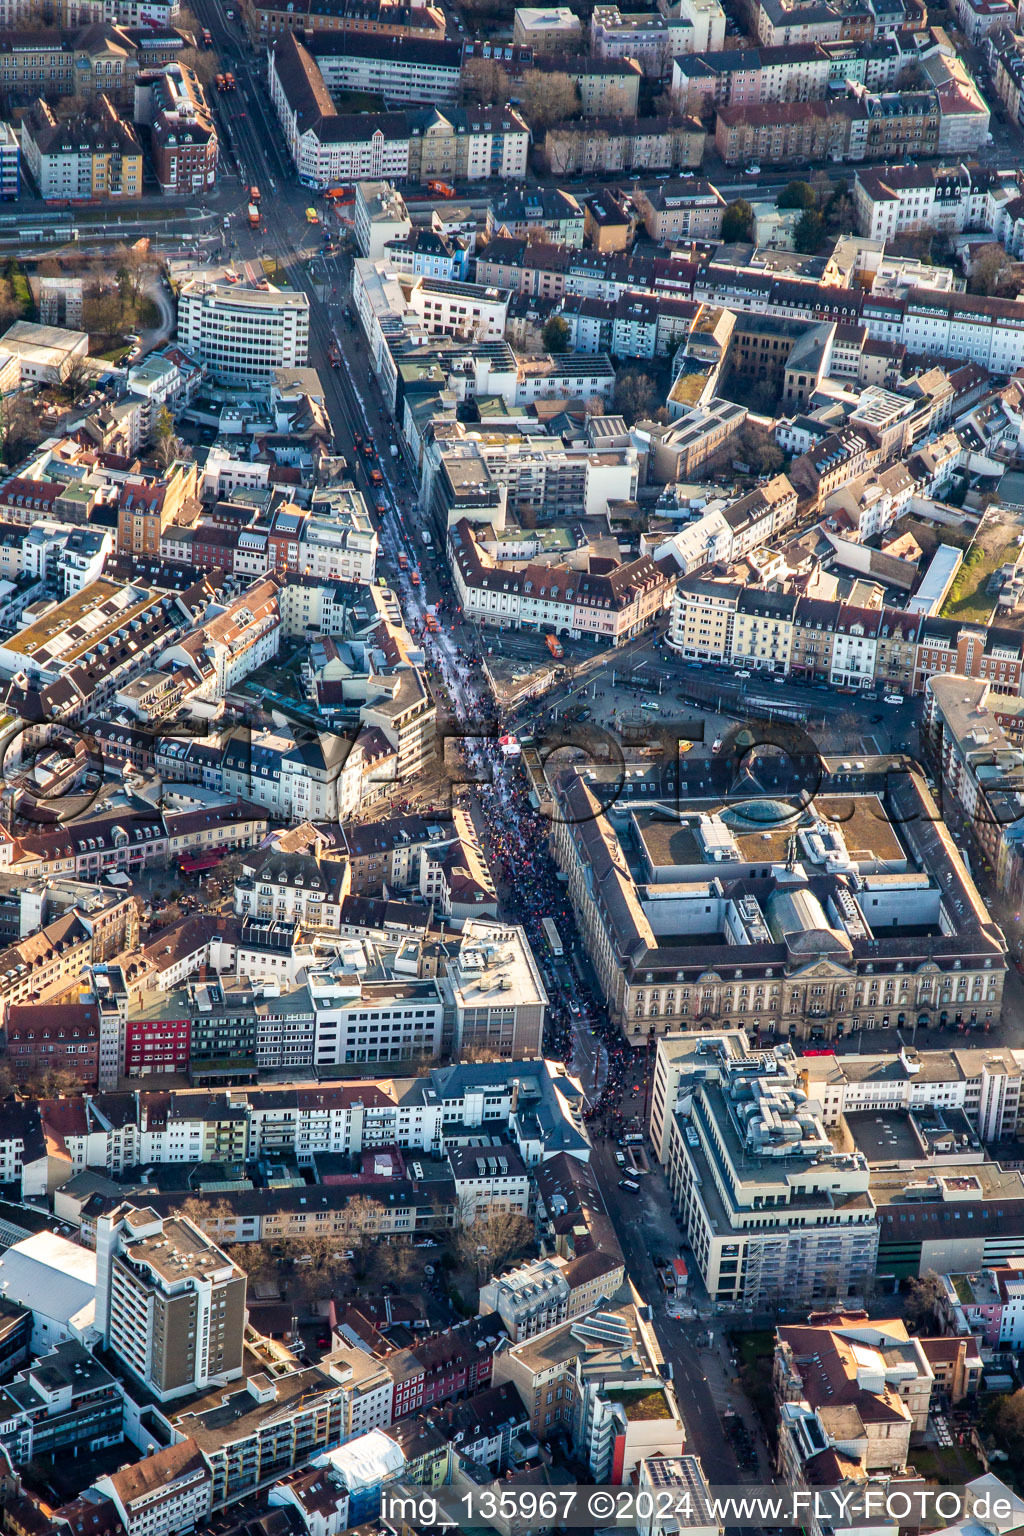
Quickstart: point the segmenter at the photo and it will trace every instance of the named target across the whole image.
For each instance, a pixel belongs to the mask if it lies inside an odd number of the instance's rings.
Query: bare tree
[[[19,393],[4,397],[0,403],[0,459],[8,466],[15,466],[43,439],[38,420],[26,395]]]
[[[90,110],[91,104],[89,98],[81,94],[73,94],[56,98],[50,105],[55,117],[60,121],[65,121],[87,116]]]
[[[293,1262],[297,1283],[309,1298],[313,1298],[329,1294],[341,1274],[347,1272],[349,1263],[345,1256],[346,1250],[332,1238],[313,1235],[286,1241],[284,1245],[284,1258]]]
[[[533,1240],[533,1228],[528,1219],[517,1212],[498,1210],[486,1210],[472,1218],[475,1203],[470,1196],[466,1203],[460,1202],[464,1219],[460,1219],[453,1235],[454,1250],[460,1262],[473,1271],[478,1281],[489,1275],[501,1272],[509,1260],[526,1249]]]
[[[261,1242],[234,1243],[225,1250],[233,1262],[253,1281],[269,1278],[276,1269],[277,1264],[268,1244]]]
[[[148,274],[149,262],[148,252],[120,244],[113,253],[112,259],[115,266],[115,276],[121,304],[122,323],[126,325],[134,324]]]
[[[580,97],[575,83],[567,73],[527,70],[515,89],[520,111],[530,127],[536,131],[576,117],[580,110]]]
[[[69,1070],[47,1065],[27,1081],[25,1086],[32,1098],[47,1099],[65,1097],[81,1091],[83,1085],[78,1077]]]
[[[71,355],[62,366],[60,377],[60,388],[68,402],[73,405],[87,393],[94,381],[94,375],[84,355]]]
[[[225,1232],[233,1231],[236,1216],[228,1203],[222,1199],[209,1199],[193,1194],[186,1199],[177,1207],[175,1213],[189,1220],[215,1242],[223,1241]]]
[[[615,387],[615,407],[630,424],[647,413],[655,396],[656,390],[656,381],[650,375],[638,368],[623,369],[617,376]]]
[[[414,1265],[415,1255],[409,1238],[404,1235],[393,1235],[387,1238],[378,1239],[368,1251],[369,1271],[375,1279],[399,1285],[410,1277]]]
[[[508,101],[510,92],[509,76],[497,60],[472,57],[465,62],[461,78],[462,101],[465,106],[487,106],[502,105]]]
[[[206,88],[213,83],[220,68],[220,59],[215,51],[189,48],[182,51],[177,57],[177,61],[185,68],[191,69],[202,85]]]

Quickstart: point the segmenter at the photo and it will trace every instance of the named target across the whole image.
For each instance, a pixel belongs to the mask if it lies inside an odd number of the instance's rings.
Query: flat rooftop
[[[791,818],[772,823],[745,817],[742,805],[702,805],[701,815],[722,815],[744,864],[786,863],[791,836],[803,827],[809,829],[815,820],[835,822],[852,860],[862,865],[904,865],[908,857],[878,794],[871,793],[838,796],[826,795],[817,797],[810,812],[794,809]],[[716,867],[716,861],[706,857],[701,846],[696,812],[684,812],[685,820],[678,819],[672,811],[649,805],[636,807],[632,812],[637,832],[652,870],[699,864],[710,872]]]

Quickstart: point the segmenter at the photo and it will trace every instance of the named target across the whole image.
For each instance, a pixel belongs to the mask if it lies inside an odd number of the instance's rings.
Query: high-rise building
[[[246,1307],[246,1278],[240,1269],[188,1219],[179,1215],[163,1219],[150,1209],[123,1204],[97,1222],[97,1284],[96,1321],[106,1344],[161,1402],[241,1377]]]

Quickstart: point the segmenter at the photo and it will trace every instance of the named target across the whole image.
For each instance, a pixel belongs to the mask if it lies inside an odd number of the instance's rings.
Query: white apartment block
[[[178,340],[222,383],[271,382],[276,369],[308,365],[309,307],[307,296],[293,291],[259,290],[195,279],[184,283],[178,298]]]
[[[374,580],[377,559],[378,537],[365,510],[361,517],[335,521],[334,516],[312,516],[305,522],[299,541],[299,561],[302,574],[322,580],[342,580],[368,585]]]
[[[355,91],[376,95],[395,105],[424,104],[454,104],[458,100],[461,65],[461,51],[458,42],[364,36],[357,32],[346,32],[335,39],[328,30],[315,35],[313,50],[325,84],[332,93]]]
[[[903,1046],[897,1055],[867,1055],[805,1058],[800,1065],[806,1074],[808,1095],[827,1128],[837,1125],[843,1115],[860,1111],[907,1111],[927,1107],[962,1111],[984,1143],[1014,1139],[1018,1133],[1024,1052],[1000,1047],[935,1052]]]
[[[720,0],[677,0],[668,8],[674,24],[671,37],[672,57],[678,52],[689,54],[722,50],[726,45],[726,15]]]
[[[496,1314],[504,1325],[510,1339],[517,1343],[543,1332],[565,1321],[568,1315],[570,1287],[564,1273],[565,1260],[546,1257],[529,1262],[498,1277],[493,1277],[480,1289],[478,1307],[480,1315]]]
[[[1012,200],[1016,185],[957,164],[944,167],[896,166],[857,170],[854,179],[853,199],[857,232],[871,239],[889,241],[902,234],[928,229],[951,234],[973,229],[997,232],[1004,206]]]

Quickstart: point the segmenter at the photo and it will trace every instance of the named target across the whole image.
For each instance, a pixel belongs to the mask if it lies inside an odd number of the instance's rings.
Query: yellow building
[[[140,199],[142,192],[142,149],[133,125],[121,117],[107,95],[100,94],[86,115],[59,120],[50,106],[40,97],[23,119],[22,148],[25,163],[44,201],[61,203],[97,202]]]

